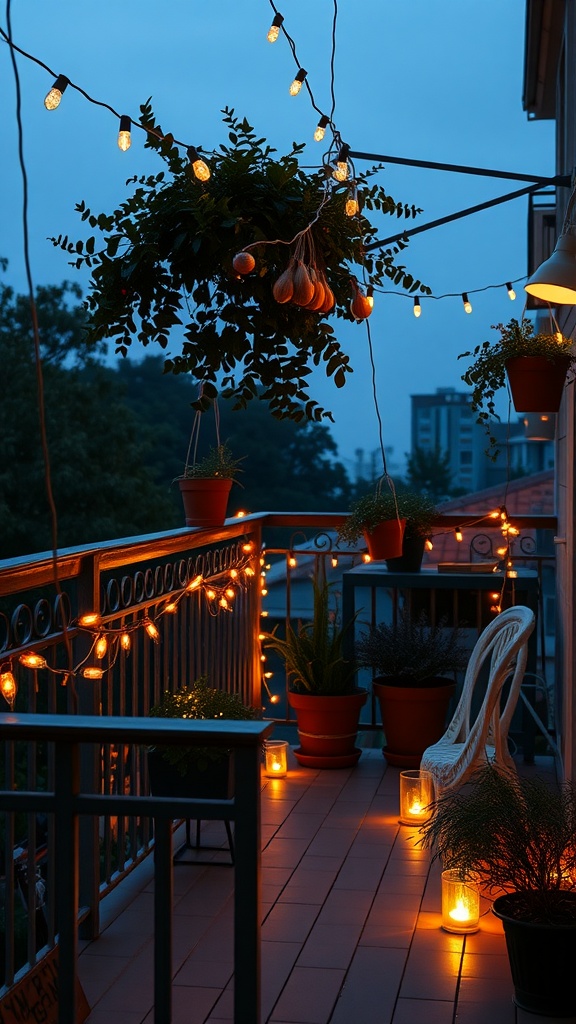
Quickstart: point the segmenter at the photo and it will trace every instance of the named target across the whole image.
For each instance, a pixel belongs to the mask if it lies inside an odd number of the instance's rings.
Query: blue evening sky
[[[521,107],[525,0],[338,0],[335,121],[344,140],[355,150],[547,175],[553,173],[554,139],[552,122],[529,122]],[[287,92],[296,68],[285,38],[270,46],[265,37],[274,14],[267,0],[214,0],[209,4],[191,0],[102,0],[94,4],[66,0],[44,5],[35,0],[18,0],[12,4],[13,41],[119,112],[137,117],[140,103],[151,97],[161,127],[183,141],[211,149],[224,139],[220,110],[230,105],[283,153],[295,141],[309,141],[318,119],[304,90],[294,99]],[[32,268],[35,284],[57,283],[68,277],[87,283],[46,239],[62,232],[80,238],[84,229],[73,209],[81,198],[96,212],[109,212],[125,197],[127,177],[157,169],[159,160],[143,149],[141,133],[134,131],[132,148],[124,154],[116,147],[117,120],[69,88],[58,111],[47,113],[42,101],[53,80],[42,68],[19,56],[23,103],[24,148],[29,178],[29,219]],[[411,299],[394,294],[379,296],[371,320],[384,439],[400,462],[409,447],[409,395],[461,384],[459,354],[490,336],[490,325],[522,314],[522,283],[517,284],[518,299],[511,304],[504,287],[470,296],[474,313],[465,315],[460,297],[424,302],[422,318],[414,319]],[[408,269],[431,287],[435,295],[473,290],[521,277],[526,274],[527,198],[416,236],[403,256]],[[315,397],[333,411],[335,422],[330,428],[347,465],[358,447],[371,451],[378,445],[365,327],[338,323],[338,333],[356,372],[341,392],[319,372],[312,389]],[[424,208],[423,223],[515,189],[516,183],[388,165],[379,178],[393,198]],[[14,84],[7,45],[0,43],[3,108],[3,186],[0,192],[0,255],[10,259],[6,282],[25,290],[21,219],[22,185],[17,163]],[[320,109],[330,110],[330,58],[334,0],[284,0],[278,3]],[[311,142],[304,157],[307,164],[319,164],[323,145]],[[398,221],[382,217],[382,237],[394,232]]]

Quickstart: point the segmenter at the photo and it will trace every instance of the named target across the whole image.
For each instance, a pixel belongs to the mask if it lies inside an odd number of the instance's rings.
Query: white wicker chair
[[[442,738],[424,751],[419,769],[432,773],[437,796],[462,785],[475,769],[488,761],[514,771],[515,766],[508,750],[507,737],[526,667],[528,639],[535,626],[535,616],[528,607],[516,606],[504,611],[483,630],[472,652],[466,672],[461,696],[451,721]],[[473,695],[484,665],[488,666],[488,679],[482,704],[473,722],[471,716]],[[512,674],[510,688],[504,707],[501,701],[504,684]]]

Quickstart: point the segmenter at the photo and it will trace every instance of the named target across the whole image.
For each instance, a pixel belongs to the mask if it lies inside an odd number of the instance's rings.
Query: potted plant
[[[389,568],[394,571],[418,571],[421,564],[426,536],[430,531],[437,509],[433,501],[426,495],[410,491],[396,492],[377,489],[354,502],[347,518],[338,533],[338,540],[354,545],[362,535],[365,539],[372,560],[386,560]]]
[[[465,877],[472,876],[489,897],[506,890],[493,901],[493,912],[503,921],[517,1006],[546,1017],[573,1016],[575,1007],[572,968],[576,960],[576,793],[572,784],[551,785],[539,777],[520,777],[488,765],[477,772],[466,788],[446,794],[433,804],[434,814],[421,829],[423,845],[433,848],[446,868],[456,868]]]
[[[524,317],[521,321],[513,319],[507,324],[493,325],[492,329],[498,331],[501,337],[495,342],[485,341],[471,352],[462,353],[459,358],[473,357],[473,361],[461,379],[473,388],[471,408],[477,415],[477,422],[485,427],[490,443],[488,454],[497,456],[496,440],[491,433],[490,425],[492,417],[498,419],[495,409],[494,395],[509,382],[516,412],[558,412],[567,374],[573,366],[576,359],[572,352],[572,341],[557,331],[553,333],[539,332],[534,334],[534,324]]]
[[[208,453],[201,459],[185,466],[184,474],[177,479],[182,496],[187,526],[203,528],[221,526],[225,520],[229,493],[238,473],[240,460],[235,459],[227,444],[218,444],[209,449]]]
[[[353,620],[340,625],[336,611],[330,609],[330,589],[328,583],[315,580],[313,621],[299,624],[296,630],[287,624],[285,639],[278,637],[275,631],[266,636],[267,646],[278,653],[284,661],[289,678],[288,702],[296,713],[300,747],[295,750],[295,755],[300,764],[310,767],[337,768],[354,765],[362,753],[355,745],[360,712],[367,699],[367,691],[356,687],[356,664],[343,656],[343,646],[346,633],[353,627]]]
[[[155,795],[191,796],[202,798],[210,796],[224,798],[230,797],[233,778],[233,763],[229,751],[220,747],[180,746],[167,745],[150,748],[147,752],[151,789]],[[238,695],[209,686],[207,676],[201,676],[190,686],[184,686],[174,691],[165,691],[159,703],[150,710],[150,717],[197,719],[252,720],[259,717],[258,710],[243,703]]]
[[[424,613],[415,618],[404,608],[397,619],[390,623],[381,622],[356,641],[356,658],[359,666],[371,668],[375,674],[373,689],[379,703],[385,740],[383,752],[388,763],[405,768],[418,768],[424,750],[443,735],[449,703],[455,689],[454,674],[465,668],[467,657],[459,627],[448,627],[443,619],[436,625],[430,625]]]

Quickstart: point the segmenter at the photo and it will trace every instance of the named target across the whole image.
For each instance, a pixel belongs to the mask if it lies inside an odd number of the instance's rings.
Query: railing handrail
[[[113,743],[160,743],[166,745],[187,745],[197,737],[199,745],[208,746],[253,747],[262,742],[273,726],[272,722],[254,720],[178,719],[163,719],[140,717],[71,715],[53,714],[26,714],[0,713],[0,738],[7,740],[33,740],[44,739],[46,730],[50,731],[52,740],[62,742],[69,740],[76,742]]]

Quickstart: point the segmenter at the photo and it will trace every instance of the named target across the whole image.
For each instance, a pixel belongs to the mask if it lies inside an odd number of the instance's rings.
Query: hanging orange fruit
[[[255,258],[249,253],[242,251],[235,255],[232,262],[233,267],[236,272],[242,275],[250,274],[254,270],[255,264]]]
[[[334,308],[335,302],[335,297],[333,292],[325,278],[322,278],[322,283],[324,287],[325,294],[324,301],[317,311],[322,314],[327,314]]]
[[[295,304],[302,306],[307,306],[312,300],[314,296],[314,287],[307,269],[302,261],[298,259],[293,278],[294,284],[292,300]]]
[[[353,297],[350,304],[350,310],[353,316],[357,320],[362,320],[367,318],[371,315],[373,308],[373,304],[368,297],[363,294],[354,278],[351,278]]]
[[[313,266],[309,271],[309,275],[314,287],[314,291],[312,299],[306,306],[305,308],[313,311],[318,311],[323,304],[325,299],[325,287]]]
[[[293,277],[294,267],[294,260],[291,259],[287,269],[282,273],[273,286],[273,296],[276,301],[281,304],[287,303],[292,299],[294,290],[294,281]]]

